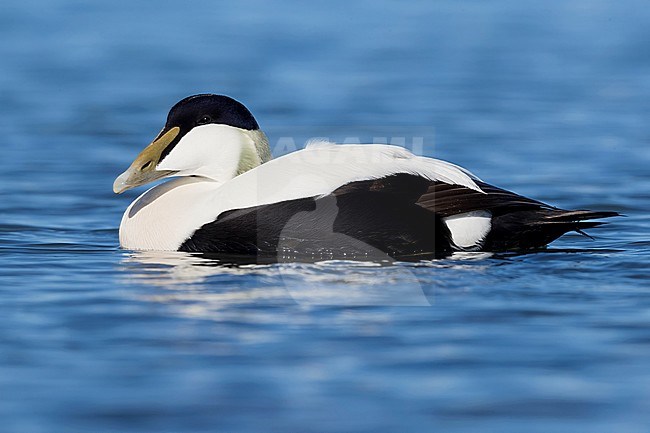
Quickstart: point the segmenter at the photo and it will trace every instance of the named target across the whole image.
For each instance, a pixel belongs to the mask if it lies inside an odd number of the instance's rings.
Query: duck
[[[117,194],[155,181],[164,180],[137,197],[124,212],[118,231],[121,248],[139,251],[169,251],[264,258],[308,257],[319,259],[346,259],[384,257],[399,260],[445,257],[458,252],[497,252],[541,249],[567,232],[583,232],[604,223],[596,220],[617,216],[614,211],[564,210],[487,183],[466,169],[446,161],[414,154],[403,147],[381,144],[337,144],[324,141],[309,142],[305,148],[273,159],[268,140],[252,113],[240,102],[226,95],[198,94],[182,99],[170,109],[164,127],[114,182],[113,191]]]

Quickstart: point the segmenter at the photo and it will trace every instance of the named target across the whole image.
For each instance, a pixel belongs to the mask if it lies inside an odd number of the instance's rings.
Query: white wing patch
[[[466,213],[451,216],[444,219],[444,221],[450,231],[454,245],[460,250],[469,251],[480,248],[483,242],[491,229],[492,214],[488,211],[474,211]]]

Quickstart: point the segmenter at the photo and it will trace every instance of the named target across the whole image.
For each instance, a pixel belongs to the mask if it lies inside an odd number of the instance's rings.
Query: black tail
[[[595,211],[581,210],[569,211],[551,208],[541,208],[543,209],[519,211],[508,213],[494,217],[492,223],[492,228],[484,246],[485,250],[497,251],[541,248],[568,232],[574,231],[584,235],[588,236],[583,230],[600,226],[605,223],[590,220],[619,216],[618,212],[604,211]]]

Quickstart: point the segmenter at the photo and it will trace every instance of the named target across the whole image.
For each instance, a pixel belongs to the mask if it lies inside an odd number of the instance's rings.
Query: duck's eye
[[[206,115],[201,117],[197,120],[197,125],[204,125],[210,123],[212,120],[210,116]]]

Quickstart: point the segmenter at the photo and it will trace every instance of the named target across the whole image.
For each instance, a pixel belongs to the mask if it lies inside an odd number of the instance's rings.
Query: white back
[[[356,181],[379,178],[398,173],[409,173],[422,176],[430,180],[460,185],[476,190],[481,191],[474,181],[478,179],[474,175],[455,165],[441,160],[416,156],[404,148],[388,145],[343,145],[320,143],[270,161],[223,184],[210,200],[210,205],[217,216],[224,211],[232,209],[243,208],[301,198],[326,195],[341,186]]]

